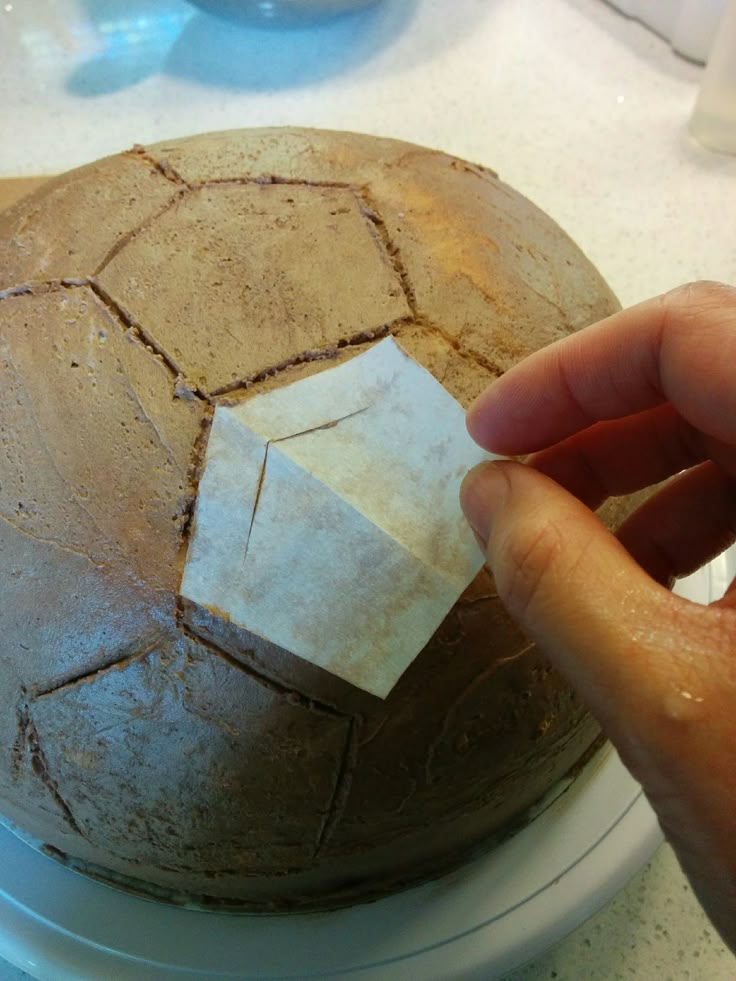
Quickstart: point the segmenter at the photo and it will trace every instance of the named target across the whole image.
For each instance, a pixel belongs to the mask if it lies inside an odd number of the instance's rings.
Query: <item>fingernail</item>
[[[481,548],[485,553],[493,518],[508,488],[508,482],[499,464],[493,461],[488,461],[475,466],[465,477],[460,489],[460,503],[466,518]]]

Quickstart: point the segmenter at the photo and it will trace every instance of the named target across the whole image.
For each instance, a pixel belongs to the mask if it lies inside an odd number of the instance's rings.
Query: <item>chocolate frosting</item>
[[[480,573],[384,702],[178,596],[208,426],[216,404],[229,404],[351,358],[382,336],[392,335],[464,405],[519,358],[618,308],[598,273],[554,222],[485,168],[409,144],[346,133],[274,128],[217,133],[133,149],[59,177],[0,216],[0,589],[0,812],[73,866],[159,897],[258,911],[323,908],[361,901],[441,874],[521,822],[530,807],[585,757],[600,733],[574,694],[505,614],[487,570]],[[614,527],[629,505],[614,501],[605,518]]]

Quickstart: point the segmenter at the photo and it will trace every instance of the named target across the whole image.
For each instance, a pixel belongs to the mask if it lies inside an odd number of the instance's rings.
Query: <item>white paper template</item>
[[[466,433],[463,409],[450,394],[391,337],[344,363],[232,407],[217,407],[209,439],[181,590],[181,594],[376,696],[385,697],[428,640],[483,564],[479,549],[457,502],[460,483],[468,469],[488,457]]]

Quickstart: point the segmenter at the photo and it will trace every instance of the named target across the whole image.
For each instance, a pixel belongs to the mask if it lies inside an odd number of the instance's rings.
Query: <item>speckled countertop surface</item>
[[[359,15],[314,29],[286,33],[225,26],[178,0],[4,0],[0,4],[0,177],[56,172],[133,144],[204,130],[250,125],[295,124],[361,130],[435,146],[493,167],[502,177],[550,213],[588,253],[626,305],[691,278],[707,277],[736,282],[736,159],[713,154],[692,143],[685,128],[703,69],[676,56],[664,41],[597,0],[389,0]],[[736,976],[736,963],[712,933],[666,845],[618,898],[550,952],[510,976],[521,981],[548,979],[729,979]],[[0,962],[0,981],[28,976]]]

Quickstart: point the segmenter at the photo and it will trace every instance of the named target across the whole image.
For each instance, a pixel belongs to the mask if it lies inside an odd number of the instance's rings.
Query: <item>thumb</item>
[[[578,690],[634,771],[641,770],[641,728],[658,730],[655,721],[697,711],[704,676],[697,663],[710,625],[705,614],[714,612],[680,599],[652,580],[590,510],[551,479],[526,465],[507,461],[480,464],[464,479],[460,499],[467,518],[482,543],[501,599],[514,618]]]
[[[578,690],[645,791],[699,898],[724,938],[736,950],[736,840],[734,836],[736,748],[733,708],[736,701],[736,611],[731,601],[702,606],[677,597],[650,579],[592,512],[553,481],[532,468],[514,462],[492,462],[474,468],[463,483],[460,499],[469,521],[485,548],[501,600],[530,636]]]

